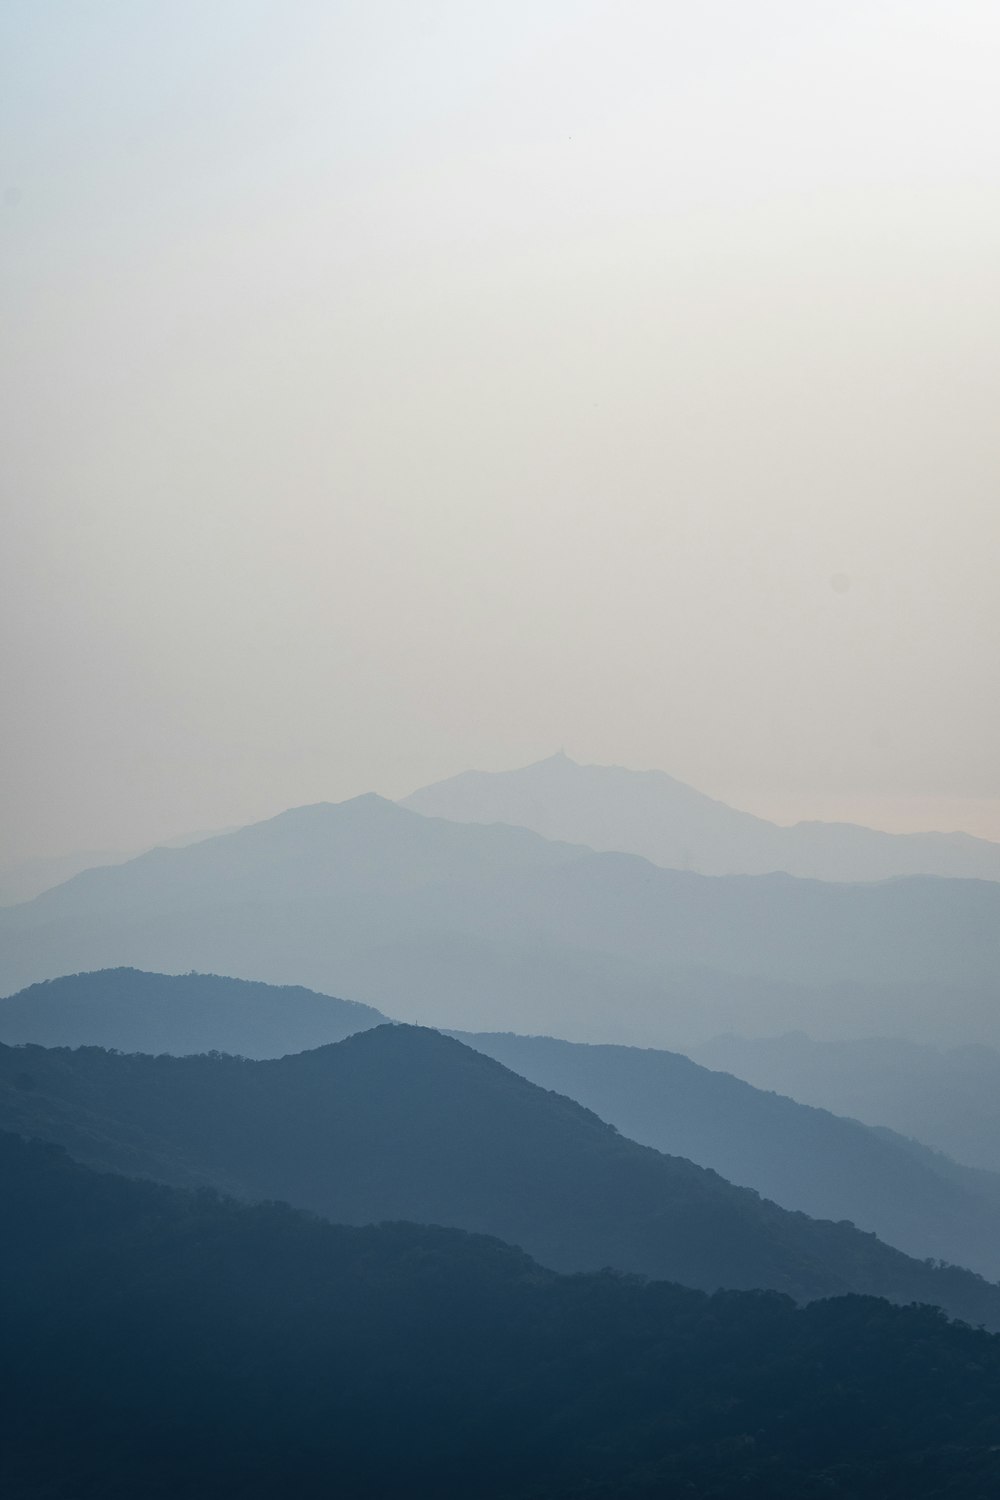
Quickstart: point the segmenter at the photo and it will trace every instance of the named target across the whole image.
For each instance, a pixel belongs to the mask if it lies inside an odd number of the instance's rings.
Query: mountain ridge
[[[908,1254],[963,1264],[988,1276],[1000,1276],[1000,1174],[970,1171],[905,1137],[773,1094],[669,1051],[566,1042],[555,1038],[459,1032],[457,1038],[537,1085],[575,1099],[632,1140],[718,1171],[728,1181],[754,1190],[783,1207],[823,1219],[848,1219]],[[58,1047],[97,1046],[122,1051],[185,1056],[216,1050],[257,1059],[274,1058],[324,1045],[386,1021],[385,1016],[359,1004],[300,990],[202,975],[163,976],[115,970],[51,980],[0,1002],[0,1042]]]
[[[28,1042],[44,1046],[98,1046],[125,1052],[182,1054],[216,1051],[255,1058],[273,1057],[338,1041],[357,1030],[384,1023],[388,1018],[372,1007],[294,986],[279,986],[209,974],[162,975],[125,967],[67,976],[41,982],[0,1000],[0,1041],[13,1046]]]
[[[960,832],[891,834],[853,823],[802,820],[787,827],[737,809],[659,770],[634,771],[618,766],[581,765],[562,752],[508,772],[468,771],[421,788],[401,800],[401,804],[425,815],[486,824],[500,822],[531,828],[547,837],[583,844],[598,850],[617,850],[642,855],[665,868],[692,869],[706,875],[786,873],[796,876],[834,881],[880,881],[914,874],[1000,881],[1000,844]]]
[[[1000,884],[921,877],[867,885],[827,883],[784,875],[715,877],[661,868],[640,856],[549,841],[531,830],[430,818],[373,796],[298,810],[182,850],[158,851],[125,865],[82,874],[24,906],[0,911],[0,993],[70,972],[125,966],[165,973],[208,972],[349,995],[401,1020],[427,1020],[445,1028],[552,1033],[580,1040],[637,1043],[682,1049],[724,1031],[738,1031],[749,1009],[762,1031],[822,1021],[837,1034],[856,1034],[863,1017],[892,1030],[902,1016],[913,1036],[985,1042],[1000,1038]]]
[[[182,1187],[210,1185],[250,1200],[281,1199],[340,1222],[357,1224],[404,1219],[495,1235],[558,1271],[592,1271],[607,1265],[696,1287],[770,1287],[804,1300],[851,1291],[936,1303],[971,1322],[1000,1328],[1000,1288],[958,1267],[935,1270],[847,1224],[825,1223],[777,1207],[709,1170],[630,1141],[577,1102],[533,1084],[479,1052],[423,1027],[388,1025],[357,1033],[337,1044],[263,1063],[217,1056],[151,1058],[103,1051],[0,1047],[0,1128],[56,1142],[87,1165],[151,1177]]]
[[[749,1187],[771,1201],[820,1219],[849,1220],[909,1254],[966,1265],[993,1279],[1000,1279],[1000,1172],[972,1172],[945,1156],[893,1132],[755,1088],[737,1076],[707,1069],[683,1055],[663,1050],[567,1042],[557,1038],[456,1032],[457,1038],[539,1085],[578,1100],[630,1139],[716,1170],[728,1181]]]
[[[898,1036],[866,1036],[819,1040],[797,1030],[776,1035],[750,1038],[733,1033],[720,1035],[692,1047],[695,1060],[710,1068],[723,1069],[759,1088],[773,1089],[792,1098],[913,1136],[972,1168],[995,1169],[1000,1159],[1000,1051],[981,1044],[941,1047]]]

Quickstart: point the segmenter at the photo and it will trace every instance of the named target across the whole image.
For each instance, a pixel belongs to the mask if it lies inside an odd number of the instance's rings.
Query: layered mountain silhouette
[[[696,1048],[693,1055],[707,1067],[724,1069],[762,1089],[775,1089],[794,1098],[913,1136],[973,1167],[1000,1170],[1000,1054],[992,1047],[973,1045],[945,1049],[915,1043],[900,1037],[869,1037],[831,1041],[816,1040],[799,1031],[775,1037],[720,1036]]]
[[[846,823],[802,822],[787,828],[733,808],[659,771],[634,771],[615,766],[580,765],[561,753],[526,767],[503,773],[470,771],[423,788],[406,798],[402,804],[422,814],[473,823],[502,823],[529,828],[547,838],[585,844],[596,850],[633,852],[667,868],[692,870],[709,875],[784,873],[827,881],[875,881],[914,874],[1000,880],[1000,844],[959,833],[890,834]]]
[[[165,975],[122,968],[70,975],[35,985],[0,1001],[0,1041],[12,1045],[28,1042],[50,1047],[95,1046],[129,1052],[184,1054],[218,1051],[254,1058],[276,1057],[338,1041],[358,1031],[385,1022],[386,1017],[371,1007],[295,987],[282,987],[206,974]]]
[[[1000,1173],[972,1170],[891,1130],[880,1130],[751,1086],[724,1072],[711,1071],[681,1055],[665,1051],[572,1043],[550,1038],[456,1033],[458,1038],[536,1084],[575,1099],[634,1140],[716,1170],[729,1181],[752,1188],[777,1203],[821,1219],[850,1220],[910,1254],[967,1265],[992,1279],[1000,1279]]]
[[[790,1209],[833,1220],[848,1219],[907,1253],[965,1265],[991,1278],[1000,1278],[1000,1175],[969,1170],[890,1131],[880,1131],[759,1089],[723,1072],[713,1072],[674,1052],[569,1043],[549,1038],[464,1033],[458,1038],[534,1083],[577,1100],[633,1140],[691,1160]],[[98,1046],[122,1051],[187,1055],[216,1050],[253,1058],[272,1058],[322,1045],[385,1022],[385,1017],[368,1007],[302,990],[198,974],[168,976],[123,969],[69,976],[32,987],[0,1002],[0,1042],[58,1047]]]
[[[407,1223],[366,1228],[335,1227],[279,1205],[247,1206],[86,1170],[54,1148],[0,1133],[0,1320],[0,1394],[5,1418],[0,1485],[10,1500],[124,1500],[128,1497],[264,1500],[283,1493],[314,1500],[331,1495],[537,1500],[540,1495],[621,1500],[667,1494],[711,1494],[721,1500],[786,1496],[862,1500],[993,1494],[1000,1481],[1000,1339],[946,1321],[932,1310],[849,1296],[800,1308],[772,1293],[705,1293],[610,1275],[558,1277],[496,1240]]]
[[[877,1025],[920,1037],[975,1041],[1000,1040],[1000,884],[923,878],[870,885],[829,884],[781,875],[714,878],[660,868],[632,854],[600,854],[505,825],[481,826],[428,818],[370,795],[342,804],[303,808],[185,849],[159,849],[118,867],[89,871],[21,906],[0,913],[0,989],[6,992],[72,971],[127,966],[166,972],[216,972],[351,996],[399,1018],[462,1028],[562,1034],[574,1039],[687,1047],[721,1032],[745,1030],[748,1016],[761,1031],[809,1025],[846,1037]]]
[[[477,1051],[430,1030],[383,1025],[312,1052],[261,1062],[212,1055],[182,1058],[123,1055],[92,1049],[0,1048],[0,1128],[58,1143],[87,1165],[149,1176],[179,1186],[211,1185],[250,1199],[282,1199],[348,1225],[405,1219],[496,1235],[559,1271],[584,1271],[610,1266],[705,1289],[768,1287],[802,1300],[852,1291],[933,1303],[969,1321],[1000,1329],[1000,1288],[958,1268],[939,1269],[906,1256],[847,1223],[824,1222],[786,1211],[704,1168],[629,1141],[578,1103],[537,1087]]]

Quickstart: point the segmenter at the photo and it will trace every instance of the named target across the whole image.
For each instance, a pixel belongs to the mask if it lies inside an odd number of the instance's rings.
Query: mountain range
[[[250,1200],[282,1199],[345,1224],[404,1219],[495,1235],[558,1271],[586,1271],[608,1266],[705,1289],[766,1287],[804,1300],[852,1291],[934,1303],[969,1321],[1000,1329],[1000,1287],[958,1268],[934,1268],[845,1223],[824,1222],[785,1210],[689,1161],[636,1144],[575,1102],[530,1083],[481,1053],[430,1030],[386,1024],[336,1044],[270,1062],[215,1055],[155,1058],[89,1049],[0,1048],[0,1128],[58,1143],[86,1165],[146,1176],[181,1187],[212,1186]]]
[[[470,771],[422,788],[402,800],[405,806],[426,815],[479,824],[501,823],[529,828],[547,838],[640,855],[663,867],[716,875],[784,873],[824,881],[875,881],[916,874],[1000,881],[1000,844],[958,832],[891,834],[848,823],[801,822],[788,828],[733,808],[660,771],[635,771],[616,766],[579,765],[562,752],[520,769],[496,773]]]
[[[846,1038],[876,1025],[924,1040],[1000,1041],[1000,884],[986,881],[918,878],[865,885],[825,883],[783,875],[714,877],[663,869],[636,855],[599,853],[505,825],[480,826],[427,817],[367,795],[345,803],[310,806],[183,849],[158,849],[118,867],[88,871],[23,905],[0,912],[0,988],[7,992],[72,971],[127,965],[165,972],[208,971],[349,995],[401,1019],[465,1029],[550,1033],[580,1040],[688,1047],[722,1032],[743,1030],[749,1015],[760,1032],[808,1027]]]
[[[457,1038],[536,1084],[581,1103],[630,1139],[707,1167],[781,1205],[819,1218],[851,1221],[910,1254],[958,1263],[992,1278],[1000,1278],[1000,1174],[970,1170],[910,1139],[755,1088],[739,1079],[666,1051],[571,1043],[550,1038],[462,1033]],[[292,988],[198,974],[170,976],[121,969],[70,976],[38,985],[0,1002],[0,1042],[61,1047],[98,1046],[120,1051],[187,1055],[216,1050],[253,1058],[274,1058],[320,1046],[383,1023],[386,1018],[367,1006]]]
[[[751,1086],[739,1078],[702,1067],[685,1056],[661,1050],[578,1044],[550,1038],[459,1033],[459,1038],[534,1083],[578,1101],[633,1140],[711,1168],[731,1182],[750,1187],[777,1204],[823,1219],[848,1220],[908,1253],[966,1265],[993,1279],[1000,1279],[1000,1172],[971,1169],[892,1130],[874,1128]]]

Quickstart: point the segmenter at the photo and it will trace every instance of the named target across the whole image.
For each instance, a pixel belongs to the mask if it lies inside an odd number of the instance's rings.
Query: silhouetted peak
[[[456,1039],[432,1027],[409,1023],[388,1021],[359,1032],[345,1039],[314,1050],[309,1056],[317,1056],[322,1053],[371,1057],[412,1057],[415,1065],[430,1058],[441,1058],[455,1060],[473,1058],[496,1067],[500,1066]]]
[[[871,882],[914,875],[1000,880],[1000,845],[970,838],[960,841],[941,834],[892,835],[847,823],[803,822],[787,828],[731,806],[660,769],[635,770],[619,765],[580,764],[560,749],[544,759],[508,771],[464,773],[420,789],[403,800],[403,805],[424,815],[482,824],[508,823],[533,830],[547,838],[605,851],[616,850],[641,855],[666,868],[692,870],[708,875],[763,875],[781,872],[801,878],[843,882]]]

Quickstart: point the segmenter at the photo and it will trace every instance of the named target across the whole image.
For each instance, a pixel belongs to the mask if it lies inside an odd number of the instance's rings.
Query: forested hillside
[[[817,1218],[851,1221],[911,1255],[957,1262],[993,1279],[1000,1275],[1000,1175],[972,1171],[907,1139],[753,1087],[725,1073],[711,1071],[678,1054],[659,1050],[592,1045],[511,1034],[456,1033],[459,1039],[535,1083],[576,1100],[635,1141],[714,1169],[729,1181],[752,1188],[786,1208],[801,1210]],[[255,1058],[277,1057],[335,1041],[386,1020],[369,1007],[299,989],[197,974],[170,976],[120,969],[68,976],[29,988],[0,1002],[0,1041],[58,1046],[98,1046],[125,1051],[185,1055],[214,1050]]]
[[[605,1274],[560,1278],[495,1240],[404,1224],[362,1229],[331,1226],[277,1205],[251,1207],[90,1172],[50,1147],[1,1135],[0,1194],[6,1229],[0,1240],[0,1394],[5,1420],[0,1479],[7,1500],[273,1500],[274,1495],[520,1500],[711,1495],[719,1500],[986,1500],[1000,1485],[1000,1338],[947,1323],[938,1313],[860,1297],[821,1302],[802,1310],[775,1293],[705,1293]]]
[[[97,1049],[0,1048],[0,1127],[61,1143],[83,1162],[184,1185],[210,1184],[253,1200],[280,1198],[349,1224],[408,1219],[497,1235],[559,1271],[591,1270],[611,1266],[706,1289],[768,1287],[805,1299],[852,1291],[935,1303],[972,1322],[1000,1329],[1000,1289],[965,1270],[930,1268],[852,1227],[788,1212],[692,1163],[633,1143],[575,1102],[534,1086],[491,1059],[433,1031],[384,1025],[315,1051],[263,1062],[208,1056],[181,1058],[114,1055]]]

